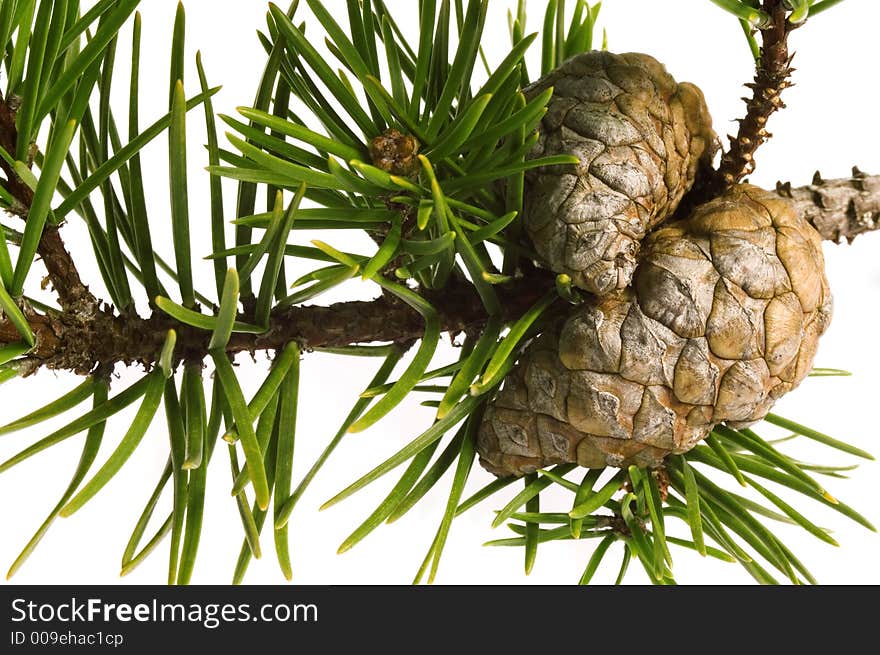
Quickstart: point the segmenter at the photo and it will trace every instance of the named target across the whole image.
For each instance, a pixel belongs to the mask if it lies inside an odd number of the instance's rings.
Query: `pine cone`
[[[594,50],[572,58],[527,89],[526,96],[534,96],[553,86],[554,92],[541,127],[541,135],[531,155],[535,157],[572,153],[582,161],[579,165],[546,167],[529,173],[524,213],[526,229],[540,257],[551,270],[570,275],[575,285],[600,296],[629,286],[635,267],[638,248],[647,231],[671,215],[685,192],[692,187],[700,161],[712,159],[717,143],[702,92],[691,83],[678,84],[658,61],[644,53],[614,54]]]
[[[639,465],[657,467],[667,454],[686,452],[704,438],[718,422],[741,428],[763,418],[778,398],[799,384],[810,371],[820,335],[826,330],[832,311],[819,234],[779,195],[748,185],[741,185],[699,208],[687,219],[656,230],[644,243],[633,287],[616,297],[590,301],[528,346],[485,414],[477,442],[483,466],[498,475],[520,475],[555,463],[574,462],[586,467]]]

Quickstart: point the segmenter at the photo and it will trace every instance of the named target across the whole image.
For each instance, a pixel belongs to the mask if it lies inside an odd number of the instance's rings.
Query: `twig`
[[[761,53],[754,82],[745,85],[752,90],[752,98],[745,98],[747,109],[746,117],[741,118],[737,137],[730,137],[730,149],[723,154],[717,176],[717,185],[722,188],[732,186],[754,172],[756,166],[754,156],[758,148],[771,137],[766,128],[768,120],[773,113],[785,106],[781,98],[782,92],[793,84],[788,80],[793,71],[787,43],[788,35],[797,27],[786,20],[786,10],[781,0],[764,0],[762,9],[772,18],[770,26],[761,30],[762,44]]]
[[[98,308],[99,302],[82,281],[72,258],[66,249],[57,226],[47,226],[44,231],[37,251],[46,267],[49,279],[58,297],[61,307],[66,310],[89,313]]]
[[[17,130],[15,122],[15,112],[12,104],[0,96],[0,144],[6,152],[14,156],[17,149]],[[8,190],[18,202],[22,211],[29,207],[34,193],[20,178],[4,159],[0,157],[0,167],[6,178],[6,185]]]
[[[63,309],[83,314],[92,312],[98,307],[99,302],[83,283],[72,259],[65,247],[57,226],[47,226],[43,233],[37,252],[45,264],[49,280],[58,295],[59,302]],[[6,161],[0,158],[0,165],[6,177],[6,186],[18,204],[22,217],[26,219],[33,197],[33,192],[19,177]],[[8,102],[0,96],[0,144],[9,153],[15,153],[17,149],[17,132],[15,122],[15,112]]]

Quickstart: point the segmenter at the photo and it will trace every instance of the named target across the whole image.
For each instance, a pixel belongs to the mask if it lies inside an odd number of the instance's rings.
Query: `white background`
[[[828,177],[846,176],[853,164],[880,173],[876,34],[880,5],[866,0],[848,0],[793,34],[797,86],[784,93],[789,108],[769,123],[775,138],[761,149],[755,182],[770,187],[780,178],[806,184],[817,167]],[[334,508],[318,514],[316,507],[430,425],[432,411],[412,405],[398,409],[371,431],[348,437],[297,508],[290,523],[295,583],[408,583],[418,567],[439,523],[450,479],[448,475],[428,498],[400,522],[380,528],[351,552],[337,557],[336,546],[375,508],[396,478],[394,474]],[[880,285],[880,235],[867,235],[850,246],[826,244],[827,268],[836,302],[834,322],[822,341],[816,365],[851,370],[852,378],[810,379],[777,406],[778,412],[878,453],[877,439],[877,372],[880,368],[876,307]],[[605,0],[600,24],[608,28],[610,50],[648,52],[663,61],[676,78],[697,83],[705,93],[720,135],[734,131],[751,71],[751,60],[737,22],[707,0]],[[161,411],[142,445],[115,480],[73,518],[59,520],[12,583],[117,583],[120,555],[141,509],[165,463],[168,442]],[[266,4],[260,0],[188,0],[187,9],[188,96],[196,92],[194,53],[200,48],[211,83],[225,85],[215,100],[216,109],[233,115],[235,106],[251,103],[265,58],[254,31],[265,27]],[[511,535],[506,528],[490,529],[492,510],[501,507],[509,492],[470,511],[454,523],[438,578],[438,583],[571,583],[577,580],[595,542],[542,545],[532,577],[523,577],[521,549],[482,549],[482,541]],[[8,567],[65,487],[80,453],[81,435],[0,475],[0,567]],[[368,381],[377,362],[311,354],[303,359],[300,419],[296,439],[295,482],[317,456]],[[795,529],[781,529],[779,533],[823,583],[880,583],[879,537],[822,507],[797,505],[833,533],[843,547],[834,549]],[[204,531],[194,583],[228,583],[241,543],[241,528],[231,497],[227,456],[219,447],[211,467]],[[141,4],[144,27],[141,121],[144,126],[165,112],[170,34],[176,2],[152,0]],[[78,382],[71,375],[42,372],[26,380],[9,383],[0,390],[0,421],[6,422],[60,395]],[[202,112],[191,112],[190,192],[196,255],[209,253],[207,195]],[[169,231],[165,142],[161,136],[145,154],[147,195],[159,249],[172,259]],[[880,525],[880,465],[868,461],[846,480],[828,480],[826,487]],[[702,559],[677,550],[676,577],[682,583],[721,584],[751,583],[739,567]],[[483,44],[490,61],[498,63],[508,47],[506,12],[515,0],[492,0]],[[81,226],[74,222],[64,232],[86,280],[100,293],[100,285]],[[247,583],[281,583],[267,529],[264,560],[251,564]],[[155,583],[164,581],[167,552],[161,549],[122,583]],[[0,458],[5,459],[49,432],[49,425],[0,438]],[[124,32],[117,56],[118,113],[125,115],[129,31]],[[411,35],[415,30],[415,1],[386,0]],[[797,452],[806,459],[849,464],[854,458],[808,445]],[[121,418],[110,423],[96,470],[128,426]],[[354,281],[325,301],[372,296],[374,289]],[[251,393],[267,361],[240,358]],[[530,0],[530,31],[539,30],[545,2]],[[202,264],[197,274],[198,286],[210,292],[214,286],[210,265]],[[477,467],[466,495],[492,478]],[[646,577],[634,562],[627,581],[644,584]],[[326,0],[341,21],[345,19],[343,0]],[[117,389],[134,379],[135,372],[121,370]],[[233,185],[227,185],[227,216],[233,216]],[[596,580],[609,583],[614,574],[609,566]],[[155,518],[165,517],[170,501],[166,496]],[[363,249],[368,242],[356,238],[343,245]],[[445,348],[436,361],[451,361],[451,351]],[[319,235],[297,234],[300,244]],[[618,546],[608,556],[618,560]]]

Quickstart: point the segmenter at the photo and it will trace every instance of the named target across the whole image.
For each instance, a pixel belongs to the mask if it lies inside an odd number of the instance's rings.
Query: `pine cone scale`
[[[810,371],[818,342],[830,319],[831,299],[824,273],[821,243],[813,228],[771,193],[744,184],[694,210],[690,218],[658,229],[644,241],[632,288],[612,297],[591,299],[530,344],[488,408],[477,442],[483,466],[500,475],[519,475],[553,463],[572,462],[585,466],[659,466],[666,455],[688,451],[722,421],[738,428],[762,419],[777,399],[798,385]]]
[[[709,158],[714,151],[715,137],[701,92],[692,85],[676,83],[659,62],[644,54],[615,55],[605,52],[591,52],[575,57],[525,91],[530,98],[552,86],[554,91],[533,155],[574,154],[581,163],[565,168],[565,178],[556,170],[541,168],[527,175],[528,190],[524,212],[526,229],[543,261],[553,270],[569,274],[575,285],[602,296],[630,285],[638,247],[648,230],[671,214],[694,180],[699,162]]]

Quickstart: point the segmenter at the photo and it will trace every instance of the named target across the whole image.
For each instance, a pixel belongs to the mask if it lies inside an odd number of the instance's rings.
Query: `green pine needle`
[[[100,491],[118,472],[130,457],[144,436],[160,404],[165,381],[161,371],[155,371],[148,375],[143,401],[131,425],[117,448],[91,480],[62,508],[59,514],[63,517],[70,516],[78,510]]]
[[[362,417],[349,427],[348,432],[359,432],[365,430],[387,414],[403,400],[417,383],[427,368],[439,342],[440,330],[439,318],[435,310],[419,296],[405,287],[377,278],[379,284],[408,304],[421,314],[425,322],[425,330],[421,343],[415,356],[396,384]]]
[[[211,355],[226,398],[235,421],[237,433],[240,438],[253,483],[258,506],[264,510],[269,507],[270,493],[263,460],[263,455],[253,425],[253,418],[244,399],[239,383],[228,357],[224,352],[214,351]]]
[[[166,298],[160,296],[154,299],[156,306],[170,316],[185,324],[207,331],[213,332],[218,324],[218,317],[207,316],[186,308]],[[231,332],[236,333],[260,334],[266,331],[265,327],[250,324],[239,321],[233,321]]]
[[[69,195],[65,199],[54,211],[56,221],[60,221],[71,211],[75,209],[87,198],[89,194],[101,185],[104,181],[144,148],[148,144],[170,126],[172,117],[170,112],[154,123],[103,163]],[[186,111],[190,111],[218,92],[221,87],[214,87],[207,92],[195,96],[186,103]]]
[[[103,385],[96,384],[95,379],[90,377],[69,392],[39,409],[1,427],[0,428],[0,435],[9,433],[35,425],[55,417],[77,406],[87,399],[93,396],[97,389]]]
[[[106,423],[102,422],[95,425],[90,428],[83,446],[79,462],[68,486],[58,502],[14,561],[7,572],[7,579],[11,579],[31,555],[84,479],[97,456],[103,437]],[[107,401],[108,387],[105,383],[90,378],[85,383],[66,396],[69,397],[81,387],[88,383],[89,394],[93,397],[93,408],[102,404]]]

